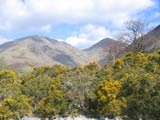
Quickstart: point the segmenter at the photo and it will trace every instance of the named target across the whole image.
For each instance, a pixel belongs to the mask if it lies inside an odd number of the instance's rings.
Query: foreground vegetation
[[[42,118],[50,118],[58,116],[75,116],[80,114],[84,115],[88,117],[98,117],[103,116],[113,118],[118,116],[124,119],[129,120],[137,120],[140,118],[143,120],[158,120],[160,116],[160,51],[153,53],[149,54],[137,53],[129,53],[125,56],[117,60],[114,64],[99,68],[96,63],[91,63],[83,67],[79,67],[70,69],[61,65],[50,66],[46,66],[35,68],[30,73],[21,74],[12,70],[0,70],[0,119],[6,120],[10,118],[19,119],[25,116],[34,116]]]

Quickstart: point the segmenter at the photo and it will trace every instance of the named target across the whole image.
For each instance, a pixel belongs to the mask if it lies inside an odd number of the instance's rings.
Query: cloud
[[[0,45],[6,42],[12,41],[12,40],[5,38],[4,38],[0,36]]]
[[[42,26],[40,29],[41,32],[45,32],[50,33],[52,29],[51,25],[44,25],[46,26]]]
[[[79,48],[85,48],[90,46],[94,44],[100,40],[106,38],[106,37],[110,37],[111,33],[110,35],[109,29],[108,31],[105,27],[101,26],[97,26],[92,24],[88,24],[84,26],[78,31],[77,32],[73,32],[73,34],[66,39],[65,42],[67,42],[67,43]]]
[[[139,3],[139,0],[118,0],[120,1],[114,0],[60,0],[7,0],[0,0],[0,32],[17,32],[36,31],[41,30],[44,26],[48,25],[49,26],[53,26],[59,24],[69,24],[90,23],[94,24],[98,23],[102,23],[114,26],[120,26],[123,22],[131,17],[136,14],[150,7],[154,6],[154,4],[153,0],[141,0]]]
[[[13,30],[14,28],[14,30],[18,27],[22,28],[23,25],[20,23],[25,23],[27,18],[29,17],[29,14],[32,14],[28,12],[30,11],[27,11],[26,6],[19,0],[1,0],[0,3],[0,30],[9,31]]]
[[[160,16],[160,12],[155,12],[154,15],[155,18],[159,18]]]

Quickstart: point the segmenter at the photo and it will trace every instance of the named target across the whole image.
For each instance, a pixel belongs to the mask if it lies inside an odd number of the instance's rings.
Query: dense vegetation
[[[18,119],[24,116],[36,116],[42,118],[50,118],[58,116],[75,116],[81,114],[90,117],[98,117],[103,116],[111,118],[118,116],[124,119],[129,120],[137,120],[140,118],[143,120],[158,120],[160,117],[160,51],[153,53],[149,54],[137,53],[129,53],[125,56],[119,59],[111,65],[106,66],[102,68],[98,67],[97,63],[91,63],[83,67],[79,67],[70,69],[61,65],[50,66],[46,66],[35,68],[30,73],[21,74],[12,70],[0,70],[0,119],[4,119],[3,120],[11,118]]]

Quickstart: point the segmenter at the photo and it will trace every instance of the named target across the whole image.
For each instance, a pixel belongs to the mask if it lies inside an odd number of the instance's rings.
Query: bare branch
[[[129,46],[130,48],[133,52],[137,52],[142,51],[144,39],[143,35],[144,36],[147,25],[147,24],[139,20],[130,20],[125,23],[126,29],[129,31],[123,35],[125,39],[128,39],[128,43],[130,44]],[[130,46],[131,44],[132,46]]]

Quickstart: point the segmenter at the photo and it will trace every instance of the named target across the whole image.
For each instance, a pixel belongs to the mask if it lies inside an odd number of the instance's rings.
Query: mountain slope
[[[113,52],[116,50],[119,50],[124,44],[122,42],[114,40],[109,38],[106,38],[102,40],[90,47],[90,48],[84,50],[87,52],[87,53],[90,59],[90,61],[95,61],[99,63],[100,65],[104,65],[107,62],[112,59]]]
[[[148,51],[150,52],[155,51],[160,49],[160,25],[158,26],[154,29],[148,33],[144,36],[143,49],[143,50]]]
[[[115,40],[108,38],[106,38],[99,41],[99,42],[84,50],[87,51],[93,51],[99,49],[103,49],[107,47],[105,46],[108,46],[114,42]]]
[[[142,46],[141,50],[145,52],[151,52],[155,51],[160,50],[160,25],[158,26],[143,36],[143,40],[140,38],[142,41],[142,43],[141,41]],[[128,50],[125,51],[127,51],[130,50],[128,51],[135,49],[135,43],[133,43],[129,46]]]
[[[37,65],[37,66],[42,65],[47,65],[62,64],[71,67],[79,66],[88,63],[87,57],[85,53],[85,52],[82,51],[73,47],[66,43],[57,41],[46,37],[40,36],[29,36],[31,37],[27,37],[20,39],[15,40],[11,42],[8,42],[4,44],[0,45],[0,59],[6,62],[8,65],[16,67],[26,66],[30,63]]]
[[[125,43],[108,38],[102,40],[87,49],[83,50],[79,50],[64,42],[62,42],[45,37],[41,36],[31,36],[19,39],[0,45],[0,60],[5,62],[7,65],[15,67],[22,67],[27,66],[31,63],[37,65],[35,66],[46,65],[62,64],[69,67],[74,67],[84,65],[90,62],[94,61],[102,65],[109,61],[114,59],[113,58],[114,52],[120,51],[124,50],[124,52],[127,51],[123,49]],[[143,50],[147,52],[151,52],[153,51],[160,50],[160,25],[148,33],[144,36],[143,46]],[[131,46],[134,45],[133,43]]]

